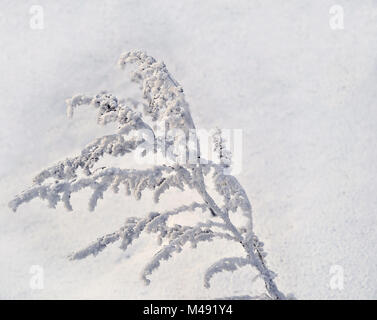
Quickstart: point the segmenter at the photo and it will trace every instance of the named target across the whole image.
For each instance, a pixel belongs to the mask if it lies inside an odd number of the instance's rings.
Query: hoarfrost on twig
[[[226,147],[220,130],[216,130],[213,136],[214,142],[214,151],[220,159],[219,164],[204,160],[200,152],[198,138],[194,135],[193,144],[195,149],[196,161],[192,162],[175,163],[177,156],[176,151],[164,152],[171,147],[178,149],[183,146],[184,153],[190,153],[192,146],[186,145],[188,134],[196,131],[182,88],[168,71],[164,63],[156,60],[142,51],[134,50],[121,55],[119,65],[123,68],[127,65],[136,65],[130,79],[140,85],[145,101],[141,103],[131,99],[121,99],[106,91],[93,95],[78,94],[67,100],[67,115],[73,117],[75,109],[87,104],[97,110],[97,121],[98,125],[117,124],[117,132],[100,138],[87,145],[78,156],[66,159],[42,171],[34,178],[32,186],[15,197],[8,205],[15,211],[22,204],[37,198],[46,199],[50,207],[55,208],[61,201],[67,210],[72,211],[71,195],[85,188],[91,188],[92,192],[89,202],[89,210],[94,210],[98,202],[109,189],[118,194],[120,186],[124,186],[127,195],[133,194],[136,199],[140,199],[145,190],[151,191],[155,202],[160,201],[162,195],[173,187],[180,190],[191,189],[197,192],[202,200],[163,212],[150,212],[143,217],[128,217],[125,223],[119,230],[101,237],[85,248],[70,255],[70,259],[77,260],[97,255],[113,242],[121,241],[121,249],[125,250],[144,233],[156,233],[160,249],[152,258],[142,271],[142,278],[146,283],[150,282],[149,276],[159,267],[162,261],[170,259],[173,255],[181,252],[188,242],[193,249],[201,242],[219,239],[234,241],[242,246],[245,252],[245,257],[223,258],[208,268],[204,276],[204,284],[207,289],[214,274],[226,271],[233,271],[244,266],[249,265],[258,271],[258,276],[265,282],[266,294],[259,296],[235,296],[229,298],[240,299],[285,299],[285,295],[278,290],[274,281],[275,274],[267,268],[262,244],[253,231],[251,206],[245,191],[235,177],[224,173],[224,169],[231,167],[231,153]],[[146,129],[153,134],[153,152],[162,152],[168,162],[143,170],[102,167],[95,169],[95,165],[105,156],[120,157],[134,152],[147,142],[141,136],[131,137],[131,132],[139,132]],[[169,223],[171,216],[195,211],[197,208],[206,213],[207,221],[198,223],[194,226]],[[216,191],[223,200],[221,204],[217,203],[209,193],[205,177],[211,174]],[[230,214],[240,212],[248,221],[245,227],[239,228],[233,223]],[[180,130],[184,135],[160,135],[159,129],[167,131]],[[143,106],[143,112],[136,111],[139,105]]]

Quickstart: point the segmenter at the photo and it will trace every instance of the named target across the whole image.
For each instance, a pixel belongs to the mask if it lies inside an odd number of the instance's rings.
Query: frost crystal
[[[262,296],[241,296],[232,298],[249,299],[286,299],[285,295],[279,291],[274,282],[275,274],[267,268],[262,244],[253,231],[251,206],[245,191],[235,177],[223,173],[231,164],[231,153],[225,148],[220,129],[213,134],[214,143],[214,152],[218,154],[220,160],[218,164],[210,161],[170,162],[178,159],[175,151],[163,153],[169,162],[161,164],[142,170],[108,167],[94,168],[98,161],[106,155],[116,157],[120,157],[133,152],[146,143],[145,139],[131,136],[131,132],[150,130],[154,139],[153,152],[165,151],[166,147],[183,148],[185,154],[190,151],[185,139],[195,128],[182,88],[170,74],[164,63],[158,61],[141,51],[130,51],[120,57],[119,64],[122,68],[130,64],[137,65],[130,78],[140,85],[145,102],[141,104],[132,100],[122,100],[107,92],[101,92],[95,96],[77,95],[67,100],[67,113],[69,117],[73,116],[75,109],[83,105],[89,105],[97,109],[97,123],[106,126],[109,122],[117,123],[118,129],[116,133],[97,139],[82,150],[80,155],[66,159],[40,172],[34,179],[32,186],[15,197],[8,205],[15,211],[22,204],[36,198],[46,199],[50,207],[55,208],[60,201],[68,210],[73,210],[70,200],[72,194],[89,187],[92,191],[89,201],[89,210],[94,210],[106,191],[111,190],[117,193],[122,185],[128,195],[132,195],[139,200],[146,189],[154,193],[154,201],[158,202],[163,194],[171,188],[196,190],[201,198],[201,202],[194,202],[166,212],[150,212],[143,218],[129,217],[119,230],[99,238],[87,247],[70,255],[70,259],[83,259],[90,255],[97,255],[109,245],[117,241],[121,242],[120,248],[125,250],[144,233],[156,233],[161,248],[146,265],[141,276],[148,285],[152,273],[157,269],[162,261],[170,259],[173,255],[182,252],[184,245],[189,243],[194,249],[200,242],[221,239],[238,242],[244,249],[244,256],[221,259],[207,269],[204,278],[205,287],[210,287],[210,281],[216,273],[235,270],[248,265],[256,269],[265,284],[267,294]],[[171,225],[168,220],[173,216],[198,209],[209,213],[207,222],[201,222],[193,226]],[[232,222],[230,213],[240,213],[248,220],[246,227],[238,228]],[[212,178],[216,191],[222,198],[221,204],[215,201],[209,193],[207,180]],[[184,135],[161,136],[159,129],[182,131]],[[197,159],[201,158],[198,140],[194,138]],[[142,113],[137,111],[138,104],[145,108]]]

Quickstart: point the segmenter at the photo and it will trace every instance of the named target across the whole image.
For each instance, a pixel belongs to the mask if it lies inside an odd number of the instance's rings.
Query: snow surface
[[[134,94],[134,88],[124,90],[128,83],[126,75],[114,67],[121,52],[133,49],[143,49],[156,58],[164,60],[169,70],[184,88],[196,126],[200,128],[236,128],[244,131],[243,170],[238,177],[248,194],[254,209],[255,231],[264,242],[269,266],[278,274],[276,281],[279,289],[300,299],[377,299],[377,214],[377,198],[376,97],[377,1],[248,1],[195,1],[47,1],[2,1],[0,13],[0,94],[1,98],[0,121],[0,299],[27,298],[206,298],[248,294],[253,286],[253,274],[246,270],[214,276],[210,291],[203,288],[203,272],[212,262],[239,249],[224,242],[205,244],[194,250],[188,249],[160,267],[152,276],[152,284],[147,288],[139,278],[140,270],[156,248],[154,239],[146,237],[124,253],[115,244],[95,258],[72,262],[65,258],[68,254],[85,246],[97,237],[117,229],[128,215],[157,209],[147,196],[140,201],[108,194],[93,214],[87,211],[86,194],[74,200],[75,211],[69,214],[61,207],[52,211],[39,199],[23,206],[15,214],[6,206],[13,196],[30,185],[32,176],[48,165],[79,152],[83,146],[106,131],[95,126],[95,112],[78,112],[73,120],[66,119],[64,100],[77,93],[94,94],[105,88],[120,94]],[[42,31],[29,28],[29,7],[37,3],[44,8],[45,27]],[[345,29],[334,31],[329,26],[329,8],[335,4],[343,5]],[[31,265],[41,265],[44,270],[44,290],[32,290],[29,286]],[[336,264],[344,269],[344,290],[330,289],[330,270]],[[191,199],[193,195],[176,193],[165,198],[158,208],[173,207],[175,203]]]

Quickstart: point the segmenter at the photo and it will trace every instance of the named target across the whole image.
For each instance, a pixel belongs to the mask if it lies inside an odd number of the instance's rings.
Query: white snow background
[[[151,277],[153,283],[147,288],[139,278],[141,269],[157,248],[152,238],[141,239],[125,253],[114,244],[97,256],[73,262],[65,258],[69,253],[84,247],[99,236],[117,229],[129,215],[156,209],[148,196],[138,201],[109,193],[93,213],[87,211],[87,194],[83,193],[73,201],[75,212],[68,213],[60,205],[55,211],[40,200],[33,200],[14,213],[6,206],[13,196],[31,184],[33,176],[45,167],[77,153],[89,142],[102,135],[108,129],[99,129],[89,108],[76,114],[72,121],[66,118],[64,100],[77,93],[94,94],[104,89],[125,95],[134,90],[127,80],[128,74],[116,69],[116,61],[122,52],[141,48],[164,63],[183,87],[197,128],[242,128],[244,136],[243,168],[238,177],[253,205],[255,231],[265,244],[268,265],[278,274],[276,281],[280,290],[302,299],[377,299],[377,185],[376,110],[377,86],[377,1],[246,0],[242,1],[209,0],[99,1],[8,1],[2,0],[0,6],[0,299],[81,298],[159,299],[204,298],[249,294],[253,277],[249,269],[214,276],[211,290],[203,289],[202,278],[205,268],[224,254],[238,250],[225,242],[205,244],[194,250],[188,249],[163,264]],[[329,25],[329,8],[340,4],[344,10],[344,30],[332,30]],[[29,10],[32,5],[41,5],[44,11],[44,30],[32,30],[29,25],[31,16]],[[44,271],[44,290],[32,290],[30,267],[40,265]],[[331,266],[340,266],[344,271],[344,290],[330,288]],[[162,199],[157,209],[171,207],[191,196],[175,193]]]

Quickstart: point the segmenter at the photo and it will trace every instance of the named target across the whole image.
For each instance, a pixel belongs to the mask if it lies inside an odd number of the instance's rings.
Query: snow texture
[[[235,128],[243,130],[243,156],[242,171],[237,177],[253,204],[254,231],[263,239],[269,266],[279,275],[274,279],[280,290],[301,299],[377,298],[377,258],[374,247],[377,242],[376,161],[377,156],[375,123],[376,113],[376,38],[377,34],[375,1],[294,1],[278,3],[274,1],[174,1],[70,1],[38,1],[44,10],[45,29],[37,30],[30,28],[30,9],[34,1],[4,1],[0,15],[1,35],[0,64],[1,68],[0,187],[1,192],[0,237],[0,298],[190,298],[231,297],[248,298],[261,295],[248,290],[261,284],[247,265],[235,271],[214,274],[209,289],[203,288],[203,276],[207,268],[220,259],[239,256],[238,245],[232,241],[204,242],[195,249],[173,257],[174,261],[161,264],[158,271],[150,276],[151,284],[146,288],[137,276],[158,246],[153,236],[136,239],[125,252],[111,245],[112,237],[105,237],[98,247],[107,246],[99,255],[71,262],[66,255],[88,245],[94,239],[111,234],[125,224],[125,217],[150,212],[167,212],[184,203],[200,202],[195,193],[175,191],[155,204],[152,194],[145,193],[141,202],[107,192],[92,213],[88,211],[89,188],[73,194],[70,200],[74,212],[68,213],[59,203],[53,211],[39,200],[19,207],[15,215],[8,207],[8,202],[27,185],[39,170],[68,156],[72,159],[95,138],[110,136],[103,142],[104,153],[117,127],[111,116],[103,128],[96,125],[96,117],[87,105],[74,108],[75,118],[71,121],[66,121],[64,100],[75,92],[100,93],[106,88],[116,97],[127,96],[139,101],[141,96],[137,89],[130,86],[123,73],[113,69],[119,53],[134,48],[145,48],[152,56],[161,57],[184,89],[197,128]],[[344,7],[344,30],[332,30],[329,25],[330,9],[335,3]],[[34,264],[44,268],[44,289],[31,289],[30,284]],[[344,288],[332,288],[333,270],[344,270]],[[126,157],[140,141],[116,141]],[[190,217],[197,222],[201,208],[196,208]],[[172,224],[183,224],[176,215]],[[214,218],[204,211],[203,220]],[[93,175],[98,174],[101,169],[93,167]]]

